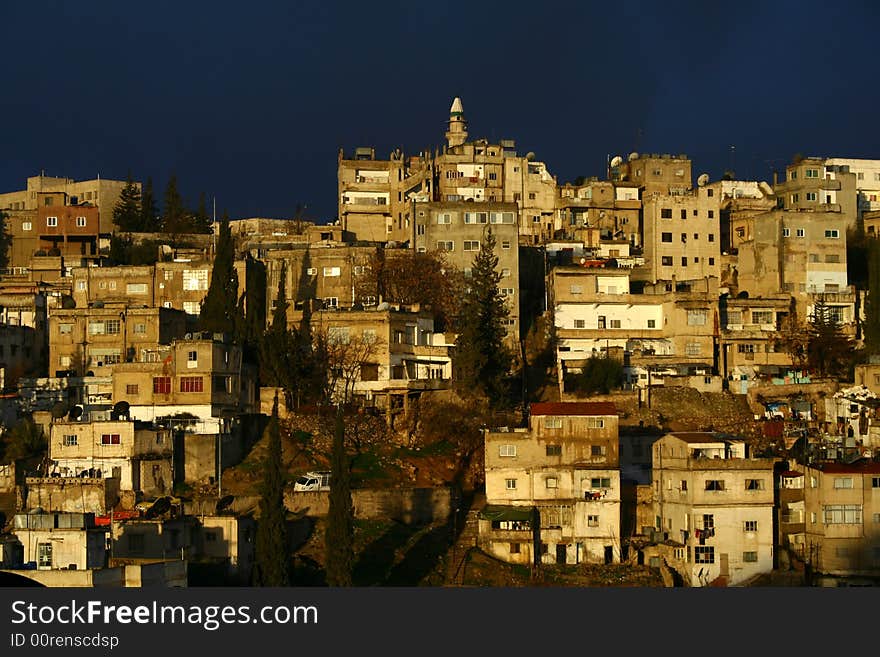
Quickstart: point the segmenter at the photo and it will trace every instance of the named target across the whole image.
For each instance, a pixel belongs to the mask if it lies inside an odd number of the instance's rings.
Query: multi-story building
[[[580,185],[568,184],[559,187],[557,202],[557,231],[570,238],[578,237],[581,228],[599,228],[601,238],[608,240],[622,240],[628,243],[633,250],[641,249],[640,216],[641,212],[640,189],[636,183],[602,181],[592,179]]]
[[[27,178],[25,190],[11,192],[0,194],[0,209],[19,210],[36,210],[40,202],[39,198],[41,193],[52,192],[65,194],[70,205],[90,204],[99,208],[99,232],[104,235],[113,232],[113,210],[127,181],[102,178],[77,182],[70,178],[45,176],[41,175]],[[135,186],[140,190],[140,183],[136,182]]]
[[[53,475],[63,477],[118,478],[120,491],[141,491],[145,489],[162,494],[169,494],[175,482],[171,431],[130,420],[90,421],[74,421],[62,420],[53,422],[50,430],[48,455],[51,463],[50,469]]]
[[[666,195],[680,195],[692,188],[692,166],[691,161],[686,154],[641,154],[633,152],[625,160],[619,155],[609,161],[609,179],[616,182],[625,182],[637,185],[642,190],[642,198],[655,194]]]
[[[789,534],[789,546],[800,549],[799,556],[809,564],[818,575],[833,578],[880,578],[880,537],[876,529],[880,523],[880,463],[863,459],[852,463],[815,463],[806,468],[797,465],[796,470],[804,473],[802,493],[804,501],[804,534],[802,545],[795,530]]]
[[[774,564],[774,459],[750,459],[744,440],[731,439],[712,432],[674,432],[666,435],[654,444],[652,470],[656,529],[678,544],[669,565],[679,572],[687,583],[693,586],[705,586],[719,581],[729,585],[740,584],[759,574],[771,571]]]
[[[717,280],[708,278],[685,290],[674,291],[670,285],[646,286],[641,294],[630,294],[630,276],[627,270],[583,268],[579,266],[553,267],[548,276],[548,287],[557,341],[557,362],[560,390],[564,390],[566,372],[577,371],[589,357],[607,355],[623,359],[629,382],[641,386],[657,384],[658,380],[649,380],[650,372],[710,377],[716,369],[718,330],[717,307]]]
[[[786,181],[776,182],[774,188],[780,208],[790,211],[805,211],[838,213],[842,216],[846,228],[854,228],[861,209],[860,199],[861,195],[857,190],[858,180],[857,174],[850,171],[848,165],[832,164],[823,158],[810,157],[796,161],[786,167]],[[870,204],[863,204],[869,210]]]
[[[491,554],[506,561],[528,564],[546,563],[619,562],[621,552],[620,515],[621,496],[618,451],[618,415],[613,402],[575,402],[571,403],[531,403],[528,428],[485,430],[486,505],[480,523],[480,544]]]
[[[48,361],[47,295],[40,285],[8,283],[0,285],[0,369],[2,373],[0,388],[15,386],[20,377],[39,376],[45,371]]]
[[[338,218],[342,229],[358,241],[379,242],[384,243],[389,241],[406,242],[411,238],[411,205],[414,200],[429,200],[432,194],[432,182],[430,162],[425,156],[407,158],[398,150],[392,153],[388,160],[376,160],[374,147],[361,147],[355,149],[353,157],[346,157],[341,148],[338,155]]]
[[[17,514],[14,518],[13,533],[22,546],[22,565],[29,565],[38,570],[85,570],[102,568],[105,564],[106,528],[96,526],[94,514],[51,512]]]
[[[642,193],[642,207],[643,248],[646,262],[645,268],[634,271],[634,278],[651,282],[675,280],[680,281],[710,277],[719,278],[721,253],[720,199],[712,187],[700,186],[694,189],[674,195],[667,195]]]
[[[430,313],[416,309],[375,307],[362,310],[323,310],[312,314],[311,325],[313,334],[324,336],[328,345],[331,370],[340,372],[336,382],[336,393],[339,398],[357,399],[384,410],[390,419],[397,410],[408,413],[410,398],[417,398],[424,390],[435,390],[448,387],[452,376],[450,348],[442,334],[435,333],[433,319]]]
[[[75,374],[81,376],[90,372],[94,375],[110,374],[114,365],[125,362],[148,362],[157,360],[161,345],[169,345],[174,338],[182,337],[186,331],[186,316],[183,311],[167,308],[131,307],[124,304],[103,304],[99,302],[91,307],[70,309],[56,309],[49,318],[49,372],[54,375],[59,372]]]
[[[792,298],[786,295],[739,298],[723,298],[720,305],[721,337],[721,356],[720,370],[723,375],[733,381],[746,381],[756,375],[774,375],[791,368],[795,365],[779,340],[787,326],[787,322],[791,314]],[[737,394],[743,390],[734,387]]]
[[[448,263],[462,271],[466,278],[470,276],[474,260],[490,230],[495,240],[495,254],[498,258],[497,268],[501,276],[500,291],[508,300],[508,312],[507,327],[509,339],[515,344],[519,339],[520,291],[519,268],[518,229],[516,222],[517,207],[514,203],[486,202],[478,204],[460,201],[435,203],[415,203],[416,216],[414,245],[418,252],[442,251]]]

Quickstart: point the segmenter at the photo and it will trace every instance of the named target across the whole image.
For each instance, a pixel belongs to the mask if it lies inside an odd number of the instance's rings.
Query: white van
[[[330,491],[330,485],[331,471],[310,471],[296,478],[294,485],[294,491]]]

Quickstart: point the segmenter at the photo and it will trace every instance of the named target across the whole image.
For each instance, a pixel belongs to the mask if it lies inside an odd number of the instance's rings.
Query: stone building
[[[480,544],[493,556],[506,561],[525,564],[544,563],[619,562],[621,554],[621,495],[618,450],[618,417],[614,404],[605,402],[575,402],[571,403],[531,403],[528,427],[519,429],[502,428],[485,430],[486,505],[480,523]]]
[[[746,442],[711,432],[674,432],[666,435],[654,444],[652,470],[656,530],[677,544],[670,564],[690,586],[705,586],[715,583],[738,585],[757,575],[771,571],[774,565],[774,459],[750,458]]]

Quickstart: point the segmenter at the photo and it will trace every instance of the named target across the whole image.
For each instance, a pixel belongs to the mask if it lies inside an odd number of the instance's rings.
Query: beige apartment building
[[[174,481],[171,431],[128,420],[94,421],[88,422],[57,420],[51,426],[49,438],[49,454],[52,470],[62,477],[72,477],[111,478],[118,478],[120,491],[160,490],[165,494],[171,493]]]
[[[711,376],[717,368],[718,316],[718,287],[716,279],[707,278],[686,289],[673,290],[670,285],[645,286],[641,294],[630,293],[630,272],[625,270],[584,268],[579,266],[553,267],[548,276],[548,291],[555,329],[560,392],[565,390],[565,373],[579,371],[589,357],[606,355],[623,360],[629,383],[641,387],[662,383],[661,374]]]
[[[160,307],[181,310],[193,319],[198,317],[202,303],[210,285],[212,264],[205,260],[184,262],[158,262],[154,265],[145,266],[79,267],[72,270],[73,298],[78,308],[85,308],[96,303],[113,304],[126,303],[131,306]],[[240,282],[240,293],[245,288]]]
[[[391,154],[387,160],[377,160],[374,147],[360,147],[355,149],[353,156],[347,158],[341,148],[338,155],[338,218],[341,228],[358,241],[379,242],[407,242],[411,235],[411,205],[414,200],[429,200],[432,195],[432,184],[431,167],[427,158],[422,155],[407,158],[399,149]]]
[[[833,578],[880,577],[880,535],[877,530],[880,525],[880,464],[864,459],[850,464],[840,463],[816,463],[806,468],[797,465],[796,470],[804,472],[803,493],[805,515],[804,522],[804,536],[801,542],[795,532],[789,536],[789,543],[795,548],[801,547],[800,555],[819,575]]]
[[[339,372],[335,393],[338,399],[358,400],[367,405],[377,407],[385,411],[390,422],[398,412],[408,413],[410,402],[420,396],[423,391],[443,389],[449,386],[452,376],[450,348],[443,334],[434,333],[433,317],[428,312],[396,306],[383,309],[376,307],[360,310],[323,310],[312,314],[311,327],[314,336],[323,335],[329,345],[331,368]]]
[[[774,568],[774,459],[750,458],[746,442],[710,432],[674,432],[666,435],[654,444],[652,470],[655,517],[655,528],[676,544],[668,564],[691,586],[738,585]]]
[[[662,196],[683,194],[692,188],[692,162],[686,154],[641,154],[633,152],[625,159],[621,156],[615,156],[609,162],[609,179],[616,182],[635,183],[641,190],[643,198],[657,194]]]
[[[646,267],[635,271],[633,277],[651,282],[676,280],[683,281],[711,277],[720,278],[721,241],[720,200],[713,188],[703,186],[675,195],[667,195],[643,193],[642,200],[643,247]]]
[[[46,176],[42,175],[27,177],[25,190],[0,193],[0,209],[11,210],[37,210],[41,202],[41,194],[50,193],[62,193],[71,207],[87,204],[98,207],[98,233],[109,234],[113,231],[113,209],[118,201],[120,193],[127,183],[124,181],[100,178],[84,181],[75,181],[71,178]],[[139,190],[141,183],[135,183]]]
[[[147,362],[159,360],[160,345],[169,345],[174,338],[182,337],[186,331],[186,314],[182,311],[169,308],[130,307],[126,305],[105,303],[86,308],[56,309],[49,318],[49,373],[58,376],[57,372],[74,373],[80,376],[90,373],[99,376],[110,373],[115,365],[125,362]]]
[[[621,495],[618,450],[618,414],[613,402],[531,403],[528,428],[489,429],[485,431],[486,504],[479,523],[480,545],[496,558],[519,564],[557,563],[619,563],[621,553],[620,514]]]
[[[602,181],[593,178],[580,186],[569,183],[558,187],[557,210],[557,227],[566,237],[577,238],[583,228],[595,228],[599,230],[600,237],[606,240],[621,240],[629,244],[631,249],[640,251],[642,237],[640,227],[641,203],[638,183]]]
[[[788,294],[750,298],[724,298],[721,303],[721,371],[729,380],[741,382],[752,378],[756,375],[775,375],[794,368],[791,357],[778,341],[792,310],[792,299]],[[740,384],[731,384],[732,392],[743,393]]]
[[[102,568],[105,564],[105,551],[106,529],[95,526],[94,514],[50,512],[19,514],[14,516],[13,533],[22,547],[22,565],[29,564],[38,571],[51,570],[84,570]]]
[[[519,340],[520,291],[519,268],[518,229],[516,222],[517,207],[514,203],[487,202],[478,204],[465,202],[415,203],[416,222],[414,243],[417,252],[442,251],[448,263],[462,271],[466,277],[470,276],[474,260],[490,230],[496,242],[494,252],[498,259],[497,269],[501,275],[500,291],[507,298],[509,315],[507,321],[508,338],[515,344]]]
[[[848,164],[833,164],[824,158],[808,157],[792,163],[786,167],[786,181],[775,182],[774,189],[782,209],[795,212],[802,211],[840,213],[844,220],[846,228],[854,228],[860,211],[860,194],[857,187],[860,183],[855,172],[850,172]]]

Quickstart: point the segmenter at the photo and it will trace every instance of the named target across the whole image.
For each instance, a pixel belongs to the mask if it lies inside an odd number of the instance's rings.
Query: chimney
[[[774,189],[778,184],[778,173],[774,168],[773,173],[773,183]]]

